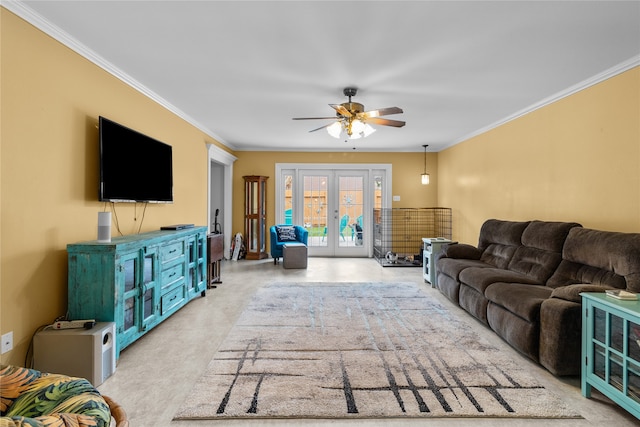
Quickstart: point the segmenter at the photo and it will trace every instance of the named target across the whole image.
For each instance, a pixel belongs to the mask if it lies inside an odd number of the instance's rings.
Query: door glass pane
[[[610,324],[611,332],[610,330],[611,344],[610,342],[611,347],[620,352],[624,351],[623,350],[623,320],[620,316],[610,315]]]
[[[640,365],[633,363],[629,363],[628,384],[628,396],[640,403]]]
[[[154,280],[154,265],[153,263],[154,255],[152,254],[150,255],[145,256],[144,260],[143,273],[143,282],[144,284],[148,284]]]
[[[293,208],[294,204],[293,185],[293,174],[284,174],[284,198],[283,202],[284,210],[284,224],[291,225],[293,224]]]
[[[594,339],[603,344],[607,343],[606,342],[606,312],[598,308],[594,308]]]
[[[593,353],[593,373],[599,377],[604,380],[605,378],[605,349],[602,345],[594,344]]]
[[[124,274],[125,272],[124,291],[126,292],[130,291],[134,289],[136,284],[135,278],[136,264],[136,259],[129,259],[124,261]]]
[[[131,328],[135,325],[135,297],[131,297],[124,300],[124,330],[127,330]]]
[[[362,231],[358,232],[358,229],[362,230],[363,222],[363,213],[364,190],[363,186],[364,180],[362,176],[340,176],[338,181],[339,185],[339,221],[337,224],[337,232],[339,236],[339,246],[344,247],[362,245]]]
[[[640,325],[633,322],[629,322],[629,336],[628,341],[629,357],[640,364]]]
[[[328,177],[324,175],[319,176],[305,176],[303,180],[304,206],[304,225],[309,232],[308,241],[308,246],[327,246],[328,242],[326,238],[327,230],[327,191]]]
[[[151,288],[146,291],[144,295],[143,310],[143,319],[147,319],[152,316],[154,312],[153,307],[154,306],[153,302],[154,288]]]
[[[622,361],[620,357],[610,352],[609,355],[609,384],[613,386],[617,389],[621,391],[623,390],[623,372]]]

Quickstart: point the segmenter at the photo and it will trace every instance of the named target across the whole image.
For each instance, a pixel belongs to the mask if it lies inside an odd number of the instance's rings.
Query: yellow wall
[[[1,48],[1,123],[0,192],[1,196],[0,329],[2,334],[14,331],[14,350],[1,356],[1,362],[22,365],[29,341],[36,328],[65,314],[67,301],[66,279],[67,267],[66,244],[97,238],[97,213],[106,207],[97,200],[98,172],[98,116],[102,115],[172,145],[174,158],[174,203],[167,205],[148,205],[141,228],[143,232],[156,229],[165,224],[180,223],[207,224],[207,171],[208,159],[205,141],[213,142],[200,131],[164,108],[4,9],[0,8]],[[143,205],[117,204],[116,211],[123,234],[134,234],[142,223]]]
[[[630,70],[439,153],[438,158],[439,177],[438,194],[439,205],[453,208],[453,238],[462,242],[476,244],[480,226],[488,218],[519,220],[539,219],[544,220],[575,221],[589,228],[640,233],[640,66]]]
[[[427,186],[423,186],[420,181],[420,175],[424,171],[425,163],[424,152],[406,153],[373,153],[357,152],[330,152],[316,152],[312,153],[304,152],[235,152],[238,159],[234,164],[233,193],[233,232],[244,232],[244,181],[242,177],[246,175],[261,175],[268,176],[267,187],[267,225],[275,224],[275,163],[325,163],[338,164],[342,163],[353,164],[392,164],[393,171],[392,182],[392,194],[400,196],[400,202],[393,202],[393,208],[417,207],[437,207],[437,177],[438,169],[436,153],[427,153],[427,170],[431,178],[431,183]]]

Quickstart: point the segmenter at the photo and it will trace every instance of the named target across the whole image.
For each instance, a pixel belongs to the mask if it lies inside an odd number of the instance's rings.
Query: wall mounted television
[[[99,201],[113,202],[173,203],[172,150],[171,146],[135,131],[101,116],[99,122],[100,168]]]

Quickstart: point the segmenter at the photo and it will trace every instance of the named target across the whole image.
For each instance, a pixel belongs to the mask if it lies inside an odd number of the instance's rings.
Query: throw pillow
[[[292,226],[279,226],[281,227],[276,227],[276,231],[278,238],[279,241],[296,241],[296,237],[295,228]]]

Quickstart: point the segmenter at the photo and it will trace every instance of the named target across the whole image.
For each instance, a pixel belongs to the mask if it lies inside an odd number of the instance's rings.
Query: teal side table
[[[640,420],[640,301],[626,301],[608,297],[603,293],[582,293],[582,357],[583,363],[581,383],[582,395],[589,398],[592,386]]]

